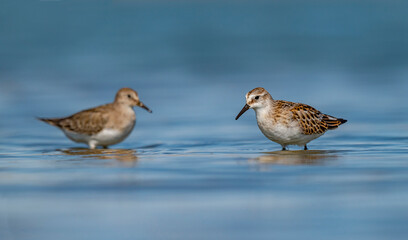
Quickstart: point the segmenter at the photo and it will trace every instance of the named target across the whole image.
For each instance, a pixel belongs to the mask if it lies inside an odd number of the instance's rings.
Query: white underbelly
[[[124,140],[130,133],[130,131],[121,131],[113,129],[105,129],[103,130],[97,134],[91,137],[91,139],[97,142],[97,145],[107,146],[116,144]]]
[[[303,134],[301,129],[296,123],[288,124],[290,125],[285,125],[277,123],[278,124],[270,124],[266,126],[259,124],[259,127],[262,133],[269,139],[282,145],[298,145],[302,146],[306,144],[312,140],[322,135],[322,134],[307,135]]]
[[[89,145],[100,146],[107,146],[116,144],[122,141],[130,134],[132,130],[134,125],[132,125],[128,127],[120,131],[121,130],[111,129],[104,129],[98,133],[93,135],[82,134],[70,131],[64,131],[65,135],[71,140],[76,142],[85,143]]]

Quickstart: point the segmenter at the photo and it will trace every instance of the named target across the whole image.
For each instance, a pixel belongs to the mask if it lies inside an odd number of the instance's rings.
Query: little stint
[[[305,104],[273,99],[271,95],[263,88],[258,87],[250,91],[246,94],[246,103],[241,112],[237,115],[236,120],[245,112],[251,108],[255,110],[258,125],[262,133],[269,139],[281,145],[284,151],[288,145],[294,145],[303,146],[305,151],[307,148],[307,144],[311,141],[323,135],[328,130],[336,129],[340,125],[348,121],[347,120],[324,114],[312,107]]]

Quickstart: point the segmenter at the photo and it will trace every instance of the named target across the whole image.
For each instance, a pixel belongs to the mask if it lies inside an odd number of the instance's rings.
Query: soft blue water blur
[[[408,123],[408,86],[407,3],[403,1],[174,1],[6,1],[0,4],[0,239],[300,239],[403,239],[408,233]],[[348,123],[311,143],[309,152],[297,151],[279,154],[279,146],[265,139],[257,128],[253,112],[248,112],[238,122],[233,119],[244,104],[245,92],[262,85],[276,98],[307,103],[326,113],[348,119]],[[65,116],[83,109],[112,101],[116,91],[125,85],[138,91],[143,102],[153,110],[153,115],[137,108],[138,124],[128,140],[107,150],[90,151],[68,140],[56,129],[35,120],[35,116],[50,117]]]

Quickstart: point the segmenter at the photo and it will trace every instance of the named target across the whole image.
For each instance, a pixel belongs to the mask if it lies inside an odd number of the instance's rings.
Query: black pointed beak
[[[245,104],[245,105],[236,117],[235,120],[238,120],[240,116],[246,112],[250,107],[248,104]]]
[[[140,103],[139,101],[138,106],[144,109],[150,113],[152,113],[152,111],[145,105],[141,102]]]

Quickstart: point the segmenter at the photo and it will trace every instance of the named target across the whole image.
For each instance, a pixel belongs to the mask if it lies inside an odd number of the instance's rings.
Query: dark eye
[[[256,96],[255,99],[258,100],[260,96]]]
[[[131,95],[129,94],[126,96],[129,98],[131,98]]]

